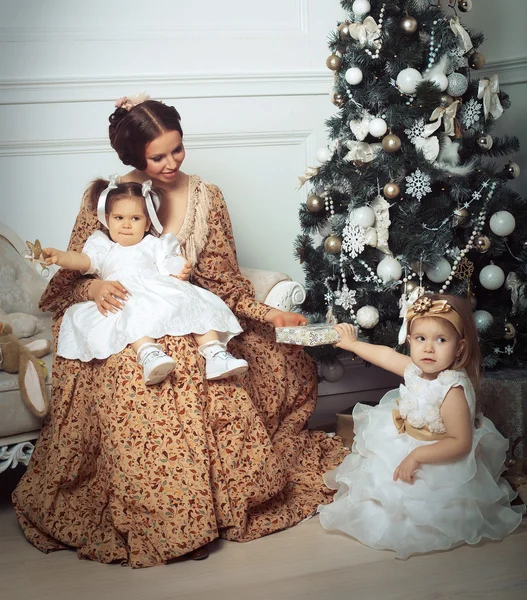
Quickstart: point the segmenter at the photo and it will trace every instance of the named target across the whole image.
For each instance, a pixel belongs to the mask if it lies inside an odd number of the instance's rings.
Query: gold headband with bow
[[[433,317],[445,319],[453,325],[460,336],[463,337],[463,328],[460,316],[454,310],[446,300],[437,300],[433,301],[427,297],[422,297],[417,300],[414,303],[408,310],[405,317],[409,325],[412,320],[427,317]]]

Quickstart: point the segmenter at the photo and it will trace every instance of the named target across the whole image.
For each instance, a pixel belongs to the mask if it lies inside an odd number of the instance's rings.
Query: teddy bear
[[[11,324],[0,322],[0,369],[13,374],[18,373],[20,393],[25,404],[32,413],[38,417],[44,417],[49,409],[49,401],[45,385],[46,369],[38,359],[50,352],[52,344],[46,339],[35,340],[25,346],[13,333]]]

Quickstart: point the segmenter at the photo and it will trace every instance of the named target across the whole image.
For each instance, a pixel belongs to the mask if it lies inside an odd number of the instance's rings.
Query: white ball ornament
[[[375,118],[370,121],[368,128],[369,133],[375,137],[382,137],[386,133],[388,128],[387,124],[385,120],[381,118]]]
[[[328,149],[330,148],[319,148],[316,152],[316,157],[319,162],[322,163],[326,162],[331,159],[332,155],[332,152]]]
[[[335,382],[339,381],[342,377],[344,373],[344,367],[342,362],[338,358],[335,362],[328,364],[322,365],[320,368],[320,374],[322,378],[329,382]]]
[[[488,311],[484,310],[478,310],[473,313],[474,320],[478,331],[484,331],[492,325],[493,321],[493,317]]]
[[[441,283],[446,281],[450,275],[451,271],[451,265],[445,258],[441,258],[438,262],[433,265],[427,265],[425,268],[425,274],[432,282],[437,283]]]
[[[412,68],[408,68],[401,71],[398,75],[396,81],[398,88],[403,92],[409,94],[413,94],[416,90],[418,84],[422,81],[422,77],[420,72]]]
[[[367,305],[362,307],[357,311],[356,316],[357,322],[359,326],[365,329],[370,329],[374,327],[378,324],[379,320],[379,313],[377,309],[372,306]]]
[[[370,2],[367,0],[355,0],[352,5],[352,10],[355,15],[359,16],[364,15],[370,12],[371,8]]]
[[[505,237],[511,234],[514,230],[516,225],[514,216],[510,212],[506,211],[498,211],[491,216],[489,224],[491,231],[497,235]]]
[[[396,281],[400,279],[402,274],[402,268],[399,262],[395,259],[391,257],[387,257],[380,261],[377,267],[377,273],[378,277],[382,279],[386,283],[390,281]]]
[[[446,75],[439,73],[428,78],[429,81],[433,83],[438,87],[440,91],[445,91],[447,88],[449,83]]]
[[[479,276],[479,281],[483,287],[489,290],[495,290],[501,287],[505,280],[505,275],[503,271],[499,266],[495,265],[487,265],[480,271]]]
[[[361,82],[363,78],[363,74],[360,68],[356,67],[351,67],[346,70],[345,77],[346,81],[351,85],[356,85]]]
[[[356,224],[364,228],[372,227],[374,225],[376,217],[374,211],[370,207],[364,206],[353,210],[351,217],[351,220]]]

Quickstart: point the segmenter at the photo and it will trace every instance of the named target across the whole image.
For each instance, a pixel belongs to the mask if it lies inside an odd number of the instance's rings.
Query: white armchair
[[[31,338],[22,340],[28,342],[35,338],[45,338],[52,341],[51,322],[51,315],[39,312],[38,301],[47,283],[38,265],[25,260],[22,256],[27,250],[25,244],[12,229],[0,222],[0,308],[7,313],[22,312],[31,314],[38,318],[39,331]],[[42,421],[27,409],[20,396],[18,376],[0,370],[0,473],[11,467],[16,467],[18,463],[28,464],[34,447],[33,443],[38,437]],[[284,273],[256,269],[242,268],[242,274],[251,281],[255,289],[256,299],[276,308],[288,311],[305,300],[305,289],[301,284],[293,281]],[[53,357],[52,352],[43,358],[48,371],[46,386],[51,393],[51,368]]]

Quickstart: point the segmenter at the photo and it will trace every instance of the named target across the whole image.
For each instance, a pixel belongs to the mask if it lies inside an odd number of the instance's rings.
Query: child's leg
[[[175,368],[176,364],[174,360],[163,352],[160,345],[156,343],[154,339],[146,336],[135,341],[131,345],[132,349],[136,352],[138,362],[143,366],[144,372],[144,377],[146,385],[152,385],[162,382]]]
[[[206,361],[206,376],[208,380],[220,379],[245,372],[248,368],[248,364],[245,360],[236,358],[226,351],[226,344],[219,341],[219,336],[218,332],[212,330],[201,335],[193,334],[196,341],[199,345],[198,350]]]

